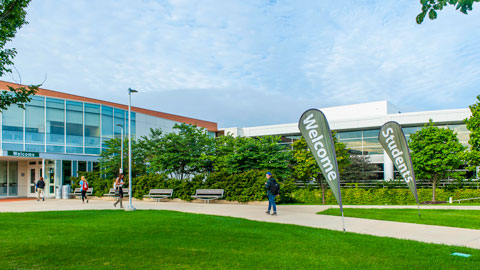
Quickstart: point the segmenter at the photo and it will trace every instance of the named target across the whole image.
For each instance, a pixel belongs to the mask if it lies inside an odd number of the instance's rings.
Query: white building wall
[[[430,118],[436,124],[458,124],[463,123],[463,120],[471,116],[470,109],[460,109],[429,111],[401,113],[399,109],[387,101],[367,103],[333,107],[320,109],[325,115],[329,123],[331,129],[337,131],[344,131],[368,129],[378,129],[385,123],[391,121],[395,121],[404,126],[419,126],[429,122]],[[220,130],[235,137],[240,136],[250,137],[284,135],[299,135],[298,123],[283,124],[240,128],[241,127],[224,128]],[[394,179],[394,171],[393,164],[384,151],[384,155],[374,155],[370,156],[372,163],[384,163],[384,180]]]

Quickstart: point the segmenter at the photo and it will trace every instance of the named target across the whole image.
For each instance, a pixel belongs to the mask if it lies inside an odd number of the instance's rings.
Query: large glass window
[[[102,104],[102,140],[103,142],[113,138],[113,109],[112,107],[104,106]]]
[[[33,96],[30,103],[26,104],[25,115],[25,142],[28,143],[40,144],[44,145],[45,127],[45,116],[44,97]]]
[[[18,194],[18,162],[16,161],[10,161],[8,166],[9,170],[9,175],[8,177],[9,179],[8,183],[9,187],[9,196],[17,196]]]
[[[122,128],[117,125],[119,125],[123,126],[125,128],[124,131],[124,132],[128,130],[128,128],[125,122],[125,117],[128,113],[129,112],[125,113],[125,111],[120,109],[115,108],[114,111],[114,134],[116,138],[120,138],[122,134]]]
[[[62,168],[63,174],[62,172],[63,179],[63,183],[64,185],[71,184],[71,179],[72,161],[64,161],[66,160],[62,161]]]
[[[3,111],[2,116],[2,136],[3,142],[19,143],[23,144],[23,109],[22,109],[15,105],[11,105],[8,109]]]
[[[85,103],[85,147],[100,147],[100,106],[98,105]]]
[[[7,161],[0,161],[0,196],[7,196]]]
[[[64,123],[65,116],[64,105],[64,101],[58,99],[46,98],[47,112],[47,117],[46,121],[47,127],[47,144],[52,144],[63,145],[64,143],[65,128]]]
[[[83,103],[71,101],[66,102],[67,107],[66,114],[66,140],[67,138],[66,144],[72,146],[83,146]]]

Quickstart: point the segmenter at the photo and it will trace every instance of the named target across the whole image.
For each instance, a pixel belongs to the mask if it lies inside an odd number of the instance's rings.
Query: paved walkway
[[[314,214],[332,206],[292,205],[282,205],[278,207],[279,216],[270,216],[265,214],[266,205],[226,204],[215,203],[207,204],[202,203],[172,202],[134,201],[133,205],[138,209],[168,210],[184,212],[244,218],[250,220],[290,224],[342,231],[341,217],[322,215]],[[480,249],[480,230],[467,229],[406,223],[345,217],[346,232],[413,240],[423,242],[467,247]],[[113,201],[99,200],[95,199],[84,205],[78,200],[61,200],[49,199],[44,202],[30,201],[17,201],[0,203],[0,212],[23,212],[46,211],[116,209],[112,206]],[[425,209],[441,208],[470,209],[480,210],[480,206],[424,206]],[[379,208],[398,208],[398,206],[375,206]],[[416,208],[416,206],[408,206],[404,208]],[[128,205],[127,199],[124,205]],[[373,206],[362,206],[371,208]]]

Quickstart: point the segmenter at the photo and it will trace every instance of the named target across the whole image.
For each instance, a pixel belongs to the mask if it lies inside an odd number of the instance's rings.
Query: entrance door
[[[37,170],[35,167],[29,166],[28,171],[29,187],[28,192],[28,196],[31,197],[35,197],[36,192],[35,190],[35,186],[37,178]]]
[[[36,184],[42,174],[42,169],[41,165],[37,165],[37,162],[30,162],[30,164],[28,167],[28,181],[29,185],[28,190],[28,197],[36,197]]]

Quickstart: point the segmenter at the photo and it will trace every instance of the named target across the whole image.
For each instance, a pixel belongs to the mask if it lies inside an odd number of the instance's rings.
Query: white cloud
[[[12,44],[19,52],[15,62],[22,75],[23,83],[43,82],[44,73],[49,74],[44,88],[126,103],[126,88],[131,87],[144,92],[136,97],[142,106],[157,110],[216,121],[223,125],[233,126],[281,123],[295,121],[303,109],[387,99],[405,111],[464,107],[474,102],[480,80],[480,40],[474,34],[480,26],[480,13],[475,10],[466,16],[452,9],[443,10],[436,21],[426,21],[420,26],[415,23],[415,17],[421,8],[418,2],[386,1],[269,1],[145,1],[66,1],[44,0],[32,2],[28,12],[29,25],[20,30]]]

